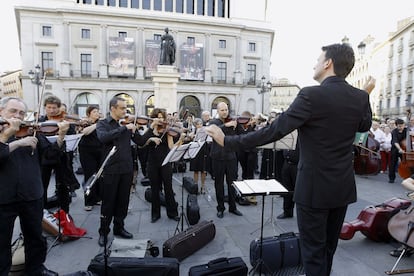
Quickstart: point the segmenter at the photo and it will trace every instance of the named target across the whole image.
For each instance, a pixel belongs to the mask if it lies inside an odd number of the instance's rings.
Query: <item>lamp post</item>
[[[264,93],[269,92],[270,92],[272,87],[272,83],[270,81],[266,82],[264,81],[266,80],[265,76],[262,76],[261,81],[261,85],[259,91],[258,89],[258,94],[261,94],[262,96],[262,113],[264,113]]]
[[[35,68],[35,70],[30,70],[28,73],[30,79],[32,83],[37,85],[37,97],[36,102],[39,103],[40,99],[40,85],[42,84],[41,80],[40,69],[41,69],[39,65],[36,65]]]
[[[363,56],[365,53],[366,45],[362,40],[357,47],[360,55]]]

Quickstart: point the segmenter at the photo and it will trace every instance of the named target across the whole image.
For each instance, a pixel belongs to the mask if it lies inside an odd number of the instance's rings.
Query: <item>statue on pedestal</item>
[[[176,46],[174,40],[173,36],[169,34],[169,29],[165,27],[165,33],[161,38],[161,43],[160,60],[159,64],[162,65],[172,65],[175,61]]]

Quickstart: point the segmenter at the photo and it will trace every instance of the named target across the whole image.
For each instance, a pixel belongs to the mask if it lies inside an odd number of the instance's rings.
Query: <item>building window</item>
[[[118,31],[118,36],[119,38],[123,38],[127,37],[127,32],[120,31],[119,33]]]
[[[205,9],[204,11],[205,5],[204,0],[197,0],[197,15],[204,15]]]
[[[163,35],[160,34],[154,34],[153,37],[154,40],[159,40],[160,41],[161,40],[161,36]]]
[[[42,35],[45,37],[51,37],[52,35],[52,27],[50,26],[42,26]]]
[[[227,67],[227,63],[225,62],[218,62],[218,66],[217,73],[218,73],[217,80],[221,82],[225,82],[226,81]]]
[[[154,0],[154,10],[161,11],[162,9],[162,0]]]
[[[406,100],[406,105],[407,107],[411,107],[412,101],[412,95],[410,94],[408,94]]]
[[[108,2],[108,6],[110,6],[115,7],[116,5],[116,0],[108,0],[107,4]]]
[[[165,6],[164,8],[166,12],[173,12],[173,0],[165,0]]]
[[[208,10],[207,9],[208,16],[214,16],[215,2],[214,0],[208,0],[208,4],[207,8]]]
[[[176,12],[179,13],[183,13],[184,9],[183,4],[184,6],[183,0],[176,0]]]
[[[131,8],[135,8],[138,9],[139,7],[139,0],[131,0]]]
[[[41,52],[41,54],[42,66],[41,66],[43,70],[42,75],[43,75],[45,71],[49,71],[49,73],[53,75],[53,67],[54,69],[53,62],[53,53],[51,52]]]
[[[218,2],[218,17],[225,17],[225,0],[217,0]]]
[[[249,52],[255,52],[256,50],[256,43],[252,42],[249,42],[248,49]]]
[[[387,107],[385,108],[390,109],[391,105],[391,100],[389,97],[387,100],[387,104],[386,102],[387,106]]]
[[[97,0],[96,3],[96,5],[104,5],[104,0]]]
[[[187,4],[186,11],[187,14],[194,14],[194,0],[187,0]]]
[[[224,49],[226,48],[226,40],[219,40],[219,48]]]
[[[89,39],[92,37],[90,36],[91,32],[90,29],[81,29],[81,38],[84,39]]]
[[[396,107],[399,108],[400,106],[400,97],[397,97],[396,100]]]
[[[190,45],[194,45],[195,43],[195,38],[193,37],[187,37],[187,44]]]
[[[248,84],[250,85],[254,85],[256,81],[256,65],[254,64],[249,64],[248,63],[247,68]]]
[[[90,54],[81,54],[81,76],[86,76],[90,77],[92,73],[92,55]]]
[[[151,6],[151,0],[142,0],[142,5],[143,9],[150,10]]]
[[[128,0],[119,0],[119,7],[123,7],[127,8],[128,6]]]

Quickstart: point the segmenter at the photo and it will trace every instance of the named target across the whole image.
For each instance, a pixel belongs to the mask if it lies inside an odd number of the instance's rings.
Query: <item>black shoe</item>
[[[390,183],[394,183],[395,181],[396,180],[391,180],[391,179],[387,182]]]
[[[238,216],[243,216],[243,214],[238,210],[237,209],[233,210],[229,211],[229,212],[234,214]]]
[[[125,239],[132,239],[133,237],[133,235],[124,229],[119,229],[121,230],[114,230],[114,234],[115,236],[119,236]]]
[[[293,216],[293,214],[292,213],[284,212],[276,217],[279,219],[281,219],[292,218]]]
[[[176,221],[179,221],[180,220],[180,216],[176,215],[178,216],[173,216],[168,218],[174,220]]]
[[[99,246],[103,247],[105,243],[105,236],[104,235],[100,235],[98,242]]]
[[[218,211],[217,214],[218,219],[219,218],[223,218],[224,214],[223,211]]]
[[[40,272],[40,275],[49,276],[53,276],[58,275],[58,273],[48,269],[44,266],[43,266]]]
[[[160,216],[152,216],[151,221],[151,223],[155,223],[156,221],[160,219]]]

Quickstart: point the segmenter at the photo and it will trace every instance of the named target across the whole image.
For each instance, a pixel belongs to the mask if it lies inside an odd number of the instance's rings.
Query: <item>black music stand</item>
[[[201,148],[204,144],[204,142],[192,142],[178,146],[173,147],[163,161],[162,166],[166,165],[168,163],[172,162],[183,161],[195,158]],[[176,230],[175,228],[174,236],[178,231],[180,233],[179,226],[181,222],[181,233],[184,229],[184,219],[189,227],[189,222],[184,212],[184,189],[182,181],[181,184],[181,206],[180,219],[177,223]],[[184,175],[184,171],[182,174]]]
[[[262,196],[262,208],[260,234],[260,247],[259,258],[256,262],[249,274],[254,275],[258,269],[259,275],[263,274],[262,273],[262,266],[265,265],[263,259],[263,237],[264,219],[264,215],[265,195],[285,195],[289,191],[281,184],[274,179],[267,180],[257,179],[251,179],[253,180],[235,181],[233,182],[233,186],[235,187],[237,192],[242,196]]]

